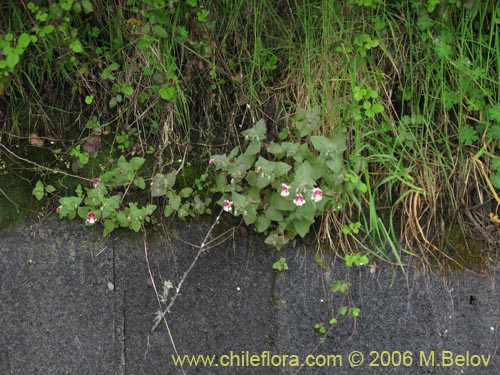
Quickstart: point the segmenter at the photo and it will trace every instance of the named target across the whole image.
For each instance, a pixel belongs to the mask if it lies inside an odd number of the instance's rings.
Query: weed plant
[[[242,134],[263,119],[268,129],[258,156],[273,159],[267,147],[272,143],[288,142],[303,146],[316,136],[344,140],[340,209],[321,211],[319,228],[308,224],[308,231],[317,231],[318,238],[336,251],[351,252],[361,245],[377,256],[400,264],[401,250],[427,261],[442,258],[446,229],[458,224],[467,233],[473,231],[495,244],[494,230],[498,222],[500,171],[497,143],[500,138],[499,65],[500,8],[496,1],[445,0],[394,2],[379,0],[312,1],[174,0],[119,1],[61,0],[49,2],[10,1],[0,4],[0,95],[3,111],[2,144],[23,159],[29,159],[36,147],[49,148],[53,159],[42,164],[60,173],[49,175],[36,167],[37,176],[57,190],[48,194],[60,198],[67,182],[63,173],[77,174],[88,180],[116,170],[118,164],[135,157],[148,160],[149,170],[133,171],[117,206],[140,207],[134,202],[127,202],[128,187],[141,177],[139,189],[154,188],[144,198],[144,207],[162,206],[164,215],[185,217],[208,212],[210,198],[201,194],[217,180],[214,172],[202,173],[178,191],[167,192],[189,164],[204,165],[212,155],[224,155],[238,146],[245,150]],[[320,108],[317,126],[311,134],[301,135],[299,111]],[[127,219],[109,212],[114,221],[107,228],[131,225]],[[96,165],[90,161],[105,153],[112,162]],[[3,150],[0,157],[8,163],[21,161]],[[219,191],[213,199],[223,205],[230,197]],[[91,212],[81,208],[84,219]]]

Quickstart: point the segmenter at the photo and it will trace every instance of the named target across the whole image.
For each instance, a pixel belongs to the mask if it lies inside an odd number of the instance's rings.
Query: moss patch
[[[457,270],[464,268],[476,269],[480,267],[483,259],[482,252],[482,243],[464,233],[460,226],[456,225],[449,229],[446,233],[447,252],[449,256],[456,260],[458,264],[454,262],[449,262],[449,265],[452,269]]]

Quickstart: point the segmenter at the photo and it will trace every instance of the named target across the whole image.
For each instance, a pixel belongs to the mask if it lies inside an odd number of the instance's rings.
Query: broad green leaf
[[[285,150],[282,146],[274,142],[271,142],[267,148],[267,151],[272,154],[279,158],[283,157],[284,156],[286,151]]]
[[[252,141],[251,141],[247,148],[245,152],[245,154],[250,155],[256,155],[260,153],[261,147],[261,142],[259,141],[254,140]]]
[[[23,50],[27,48],[29,45],[31,41],[30,35],[26,33],[22,33],[19,38],[17,46],[23,49]]]
[[[41,200],[44,196],[44,186],[43,184],[39,179],[36,184],[34,189],[33,189],[32,193],[36,198],[37,200]]]
[[[181,204],[181,197],[176,194],[172,192],[171,197],[169,197],[169,204],[173,209],[177,211],[180,208]]]
[[[285,175],[292,167],[289,165],[283,162],[274,162],[274,166],[273,173],[275,177],[279,177]]]
[[[311,177],[312,170],[310,165],[309,162],[305,161],[297,168],[295,177],[295,181],[294,185],[299,186],[312,186],[315,184],[315,180]]]
[[[128,224],[127,217],[123,211],[121,211],[117,214],[116,219],[119,226],[124,228],[128,227]]]
[[[134,183],[137,187],[141,189],[145,189],[145,182],[143,178],[141,177],[137,177],[134,181]]]
[[[311,109],[299,109],[298,114],[298,120],[295,124],[299,132],[299,136],[302,137],[307,136],[318,129],[318,123],[320,119],[321,110],[321,106],[316,106]]]
[[[258,174],[253,171],[251,171],[247,174],[246,179],[246,180],[251,187],[256,187],[257,185],[257,180]]]
[[[166,30],[162,27],[158,25],[154,25],[153,27],[153,31],[155,35],[161,38],[167,38],[169,35]]]
[[[84,9],[85,13],[89,13],[93,12],[94,8],[92,2],[89,0],[82,0],[82,2],[81,2]]]
[[[293,227],[295,230],[303,239],[309,231],[309,230],[311,223],[311,222],[306,219],[298,219],[298,218],[293,221]]]
[[[323,136],[311,136],[311,141],[314,147],[317,151],[321,153],[325,153],[329,151],[330,147],[330,141],[327,137]]]
[[[255,227],[258,232],[261,233],[265,232],[269,227],[271,223],[271,220],[265,216],[260,215],[257,219],[256,224],[255,222]]]
[[[103,236],[106,237],[115,229],[115,225],[114,221],[110,220],[106,220],[105,219],[104,224]]]
[[[329,138],[322,136],[312,136],[311,141],[315,149],[323,155],[328,156],[331,154],[342,154],[346,149],[346,141],[344,135],[337,135],[333,138]]]
[[[174,209],[169,205],[167,205],[164,209],[163,214],[165,217],[169,217],[174,211]]]
[[[193,189],[189,187],[185,187],[187,188],[183,188],[179,193],[179,196],[185,198],[189,197],[192,194],[193,190]]]
[[[276,222],[280,222],[284,221],[284,219],[282,213],[276,208],[272,206],[269,206],[264,212],[265,217],[266,217],[271,220]]]
[[[296,208],[291,199],[283,197],[277,192],[276,192],[271,195],[270,204],[271,207],[276,210],[283,211],[294,211]]]
[[[133,94],[133,87],[132,87],[128,85],[123,85],[121,88],[121,92],[124,94],[129,96]]]
[[[325,162],[329,169],[334,173],[339,173],[342,167],[342,158],[339,156],[335,157],[333,157],[326,160],[326,162]]]
[[[173,172],[166,175],[159,173],[153,177],[151,192],[152,197],[156,197],[165,195],[174,185],[176,180],[176,176]]]
[[[49,193],[53,193],[56,190],[54,186],[52,185],[49,185],[45,186],[45,191]]]
[[[265,242],[267,244],[279,250],[280,249],[285,245],[287,241],[286,240],[283,236],[276,233],[272,233],[266,237]]]
[[[130,162],[129,162],[133,169],[136,171],[144,164],[145,160],[144,158],[138,157],[135,157],[131,158]]]
[[[83,47],[80,41],[78,40],[73,40],[75,41],[71,42],[69,46],[73,52],[78,53],[84,52],[83,51]]]
[[[242,135],[247,139],[259,141],[263,140],[267,138],[267,131],[265,121],[261,119],[251,128],[246,130],[242,132]]]
[[[177,91],[176,92],[176,88],[168,85],[166,85],[161,88],[160,88],[158,92],[161,98],[168,101],[175,99]]]
[[[104,200],[102,206],[101,210],[103,219],[104,218],[106,218],[114,214],[119,208],[121,199],[121,195],[118,194],[110,197]]]

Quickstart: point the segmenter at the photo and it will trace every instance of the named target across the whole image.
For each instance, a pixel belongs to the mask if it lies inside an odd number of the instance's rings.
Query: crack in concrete
[[[114,319],[115,325],[114,329],[115,333],[115,343],[118,363],[117,374],[124,375],[126,374],[126,347],[125,324],[125,292],[126,288],[122,288],[121,281],[118,274],[117,275],[116,263],[115,242],[113,240],[112,247],[112,270],[113,274],[112,277],[114,288],[113,294],[114,314]]]

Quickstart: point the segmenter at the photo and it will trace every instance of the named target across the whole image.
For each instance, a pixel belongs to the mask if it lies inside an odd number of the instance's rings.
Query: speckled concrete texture
[[[314,260],[316,250],[302,246],[290,247],[277,255],[256,236],[237,233],[202,254],[185,280],[179,295],[163,323],[150,335],[155,316],[165,305],[158,300],[154,287],[162,294],[164,282],[171,282],[175,287],[193,261],[210,225],[202,222],[185,222],[174,224],[164,232],[148,232],[145,243],[143,235],[119,231],[103,240],[99,226],[90,227],[50,218],[40,223],[27,224],[0,233],[0,374],[115,374],[119,375],[194,374],[460,374],[497,375],[500,371],[499,353],[500,305],[499,276],[493,267],[482,277],[470,271],[447,277],[418,267],[407,268],[405,272],[379,267],[346,268],[342,260],[323,255],[322,268]],[[207,355],[214,359],[214,366],[174,365],[175,354],[181,355]],[[344,279],[353,284],[347,294],[332,294],[329,287],[337,279]],[[290,269],[282,274],[272,270],[273,261],[285,255]],[[324,336],[314,331],[313,324],[322,323],[329,329],[328,321],[334,317],[339,321]],[[341,306],[361,308],[357,319],[339,316]]]

